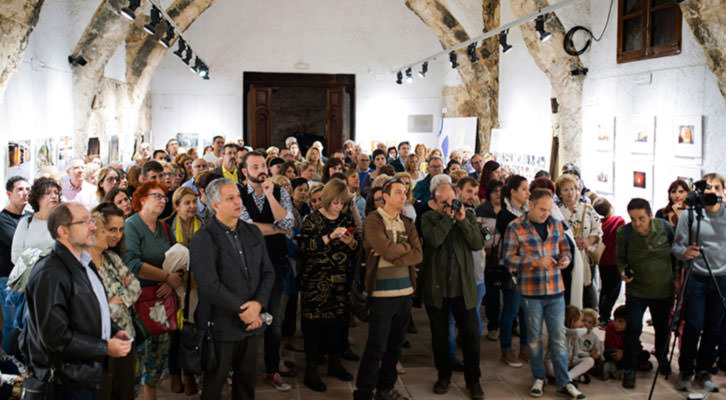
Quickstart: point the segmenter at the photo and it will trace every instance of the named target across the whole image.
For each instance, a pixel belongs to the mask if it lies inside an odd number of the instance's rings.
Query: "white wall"
[[[450,68],[431,62],[426,80],[416,77],[414,84],[396,85],[392,68],[420,59],[440,50],[440,45],[428,28],[402,2],[386,0],[360,2],[355,0],[334,1],[264,2],[245,0],[233,2],[217,2],[196,21],[184,36],[210,67],[211,80],[203,81],[190,72],[171,51],[162,62],[152,82],[153,142],[155,147],[160,147],[178,132],[197,132],[207,138],[220,132],[230,138],[242,135],[244,121],[242,76],[244,71],[324,73],[356,74],[356,140],[367,149],[373,139],[383,139],[394,143],[404,139],[435,144],[435,134],[407,134],[407,114],[434,114],[434,132],[440,125],[441,92],[444,76]],[[297,70],[293,67],[298,61],[310,64],[310,70]]]

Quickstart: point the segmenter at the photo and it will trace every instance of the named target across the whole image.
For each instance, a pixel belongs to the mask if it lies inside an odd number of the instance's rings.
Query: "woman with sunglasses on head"
[[[132,321],[131,308],[141,293],[141,287],[139,281],[125,265],[122,259],[124,255],[124,220],[123,211],[111,203],[103,202],[94,208],[92,215],[96,228],[96,244],[87,250],[94,264],[106,291],[112,321],[128,333],[133,339],[136,335]],[[132,350],[127,356],[119,358],[109,358],[108,363],[103,375],[98,399],[103,399],[134,400],[134,394],[136,355]]]
[[[166,252],[175,242],[164,223],[159,220],[168,200],[166,185],[155,181],[148,181],[135,190],[131,206],[137,212],[125,221],[126,245],[125,261],[127,266],[140,280],[142,288],[150,286],[156,287],[156,293],[159,298],[165,297],[182,284],[182,275],[178,273],[166,273],[162,267]],[[160,384],[162,375],[167,366],[169,347],[169,333],[151,336],[142,343],[136,343],[140,366],[139,370],[144,399],[156,400],[156,390]]]
[[[97,180],[98,182],[96,194],[99,202],[103,200],[106,194],[113,189],[119,187],[120,181],[120,174],[115,168],[111,167],[105,167],[98,172],[98,176]]]

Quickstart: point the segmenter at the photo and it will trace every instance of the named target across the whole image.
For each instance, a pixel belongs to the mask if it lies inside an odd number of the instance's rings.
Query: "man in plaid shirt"
[[[585,399],[584,395],[572,384],[568,371],[568,361],[564,330],[565,303],[564,296],[564,286],[560,271],[570,264],[570,245],[566,237],[564,224],[550,216],[553,205],[553,195],[548,189],[536,189],[531,192],[529,202],[529,211],[509,224],[504,235],[502,262],[511,269],[517,276],[522,308],[524,312],[529,341],[530,366],[535,379],[529,394],[533,397],[542,397],[545,380],[545,369],[541,336],[542,332],[542,319],[544,318],[549,334],[549,347],[556,382],[559,392],[573,399]]]

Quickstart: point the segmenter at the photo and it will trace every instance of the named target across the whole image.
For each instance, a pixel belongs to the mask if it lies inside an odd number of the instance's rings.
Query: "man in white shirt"
[[[213,151],[204,155],[203,157],[205,161],[212,164],[216,167],[221,165],[221,161],[223,157],[222,150],[225,143],[225,140],[223,136],[215,136],[213,139]]]
[[[90,210],[98,204],[96,192],[96,187],[83,179],[84,167],[84,162],[80,159],[73,159],[67,171],[67,175],[61,179],[61,200],[64,202],[78,203]]]

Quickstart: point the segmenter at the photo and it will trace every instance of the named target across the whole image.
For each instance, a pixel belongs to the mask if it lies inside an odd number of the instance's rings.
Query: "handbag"
[[[589,265],[594,265],[599,264],[601,257],[605,250],[605,246],[604,242],[600,239],[597,243],[590,246],[585,249],[585,252]],[[588,205],[584,206],[580,225],[584,228],[584,224],[585,216]]]
[[[50,377],[47,379],[41,379],[32,373],[29,375],[23,378],[21,386],[21,399],[26,400],[53,400],[58,397],[56,391],[54,380],[54,368],[50,368]]]
[[[189,313],[189,303],[191,287],[191,270],[188,274],[187,286],[183,309],[183,323],[181,328],[180,343],[178,353],[179,365],[185,372],[197,375],[206,370],[216,367],[216,355],[212,333],[213,322],[209,321],[206,328],[200,329],[197,323],[188,321]]]
[[[173,291],[168,295],[161,298],[157,297],[156,292],[158,287],[156,285],[142,288],[140,296],[133,307],[138,314],[144,325],[149,331],[150,335],[157,335],[174,331],[177,329],[177,299],[176,295]]]
[[[368,293],[365,290],[364,284],[360,278],[360,265],[363,263],[356,263],[353,281],[349,296],[350,297],[351,309],[352,314],[359,320],[363,322],[368,322],[370,319],[370,305]]]
[[[132,308],[130,311],[132,323],[135,332],[134,343],[138,346],[151,336],[149,329],[144,324],[141,318],[137,312]]]

